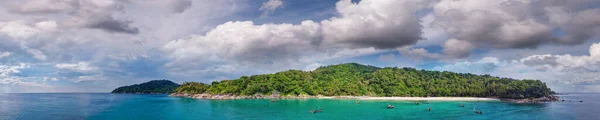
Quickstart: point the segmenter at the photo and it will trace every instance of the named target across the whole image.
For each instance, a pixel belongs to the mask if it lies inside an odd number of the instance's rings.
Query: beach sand
[[[394,100],[413,101],[420,101],[424,100],[435,101],[500,101],[500,99],[494,98],[473,97],[379,97],[359,96],[335,96],[333,97],[320,97],[318,98],[329,99],[349,99],[368,100]]]

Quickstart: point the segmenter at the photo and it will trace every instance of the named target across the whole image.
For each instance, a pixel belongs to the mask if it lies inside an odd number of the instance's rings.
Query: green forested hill
[[[127,86],[123,86],[116,89],[111,92],[112,93],[172,93],[175,89],[179,87],[179,84],[173,82],[168,80],[154,80],[144,83]]]
[[[302,94],[311,95],[340,96],[346,95],[357,96],[418,96],[422,97],[427,96],[457,96],[480,97],[519,98],[536,98],[550,95],[551,90],[544,83],[538,80],[519,80],[508,78],[502,78],[485,75],[479,75],[459,73],[421,70],[417,70],[413,68],[401,68],[393,67],[381,68],[353,63],[348,63],[321,67],[313,71],[290,70],[271,74],[244,76],[234,80],[225,80],[217,82],[212,82],[210,86],[202,83],[189,82],[179,87],[175,92],[182,93],[200,93],[223,94],[248,95],[253,95],[257,93],[266,94],[270,94],[274,91],[278,91],[284,95],[298,95]]]

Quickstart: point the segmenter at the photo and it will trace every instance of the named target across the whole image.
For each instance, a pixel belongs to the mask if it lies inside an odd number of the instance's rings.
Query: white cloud
[[[113,33],[119,33],[136,34],[139,32],[138,28],[130,26],[131,22],[132,21],[117,19],[113,16],[114,13],[122,11],[126,2],[117,0],[31,0],[29,1],[12,4],[7,11],[17,14],[30,15],[50,15],[55,14],[67,16],[69,17],[61,20],[61,24],[70,27],[74,27],[98,29]]]
[[[35,74],[37,78],[25,78],[31,81],[55,82],[51,79],[38,77],[42,76],[55,78],[59,81],[76,82],[96,80],[122,80],[155,79],[147,76],[162,76],[162,71],[163,60],[167,59],[165,54],[159,49],[169,40],[201,32],[219,20],[229,16],[241,9],[239,4],[244,3],[232,0],[222,0],[216,1],[210,0],[194,1],[202,4],[189,5],[187,9],[174,6],[186,6],[192,1],[184,0],[129,1],[111,0],[102,1],[84,0],[80,1],[54,0],[48,2],[74,2],[68,5],[74,9],[59,9],[45,13],[37,14],[41,11],[0,11],[0,16],[11,15],[10,17],[1,17],[0,28],[0,51],[6,51],[16,58],[1,62],[8,64],[15,62],[26,61],[41,65],[53,65],[47,67],[57,67],[57,69],[47,68],[37,68],[27,75]],[[147,32],[135,35],[127,34],[116,34],[112,32],[100,31],[105,28],[124,27],[119,25],[115,26],[107,25],[112,22],[129,21],[128,25],[139,27]],[[32,1],[30,2],[21,2],[13,5],[15,9],[20,6],[25,6],[45,1]],[[1,6],[9,6],[3,3],[13,3],[9,1],[0,1]],[[149,71],[161,71],[155,73],[158,75],[141,75],[154,73]],[[110,84],[116,82],[105,82],[97,84]],[[107,66],[92,66],[96,64],[102,64]],[[140,67],[150,69],[142,71]],[[107,26],[90,26],[102,24]],[[46,7],[57,7],[50,4]],[[195,81],[199,76],[193,76]],[[40,8],[45,6],[32,6]],[[187,78],[181,80],[193,80]],[[89,29],[95,27],[99,29]]]
[[[77,9],[71,12],[73,13],[71,17],[62,22],[66,26],[87,28],[98,29],[108,32],[113,33],[138,34],[140,29],[131,25],[132,21],[128,20],[118,19],[113,16],[114,13],[123,11],[125,3],[123,1],[113,0],[95,0],[87,1],[79,1],[77,5]]]
[[[551,84],[551,87],[555,88],[563,92],[596,92],[597,88],[600,84],[594,84],[600,81],[599,73],[600,75],[600,56],[597,55],[600,49],[600,43],[597,43],[590,46],[590,55],[574,56],[569,54],[561,55],[543,54],[545,55],[534,55],[522,58],[518,60],[508,60],[502,61],[494,57],[487,57],[477,61],[466,61],[435,67],[432,69],[437,70],[474,73],[479,74],[488,74],[521,79],[538,79]]]
[[[0,86],[2,86],[2,88],[7,87],[14,86],[35,87],[47,87],[50,85],[46,85],[41,83],[29,81],[27,79],[29,78],[25,77],[15,76],[12,74],[16,74],[21,73],[22,68],[23,69],[30,68],[30,64],[20,63],[18,64],[12,65],[4,64],[0,64]],[[10,89],[0,89],[0,93],[3,93],[12,92]]]
[[[419,20],[415,14],[416,11],[420,9],[417,4],[423,1],[393,0],[364,0],[357,4],[352,3],[350,0],[343,0],[336,3],[336,8],[340,16],[331,18],[328,20],[321,21],[324,38],[324,43],[329,44],[340,44],[352,47],[374,47],[378,49],[392,49],[398,47],[414,44],[421,39],[422,27]]]
[[[172,41],[166,44],[163,49],[174,60],[166,65],[172,72],[191,71],[188,69],[201,69],[194,71],[205,72],[201,70],[216,68],[213,66],[232,65],[241,68],[250,68],[269,71],[283,70],[291,68],[302,68],[309,64],[325,60],[375,53],[382,49],[391,49],[416,43],[421,37],[419,20],[414,13],[420,8],[414,1],[382,0],[364,0],[357,4],[353,4],[350,0],[343,0],[336,4],[337,11],[341,15],[319,22],[308,20],[304,21],[299,24],[266,24],[256,25],[250,21],[227,22],[216,27],[203,35],[198,35]]]
[[[323,60],[338,58],[349,58],[356,57],[364,55],[375,54],[373,53],[383,52],[378,50],[373,47],[369,47],[367,48],[363,48],[355,49],[349,48],[339,49],[335,51],[330,51],[334,53],[333,54],[329,53],[328,55],[327,53],[325,57],[322,57]]]
[[[42,77],[42,81],[46,82],[47,81],[58,81],[58,78],[54,77]]]
[[[62,63],[54,65],[55,69],[56,68],[61,80],[68,80],[73,82],[94,81],[99,81],[110,80],[103,71],[99,68],[90,64],[90,63],[81,61],[83,62],[71,63]],[[127,72],[123,72],[124,75]],[[106,67],[109,68],[111,67]]]
[[[31,37],[37,34],[41,31],[38,29],[27,25],[21,21],[13,21],[11,22],[6,22],[8,23],[0,22],[0,32],[1,32],[11,37],[15,38],[26,39]]]
[[[465,0],[459,1],[447,0],[443,0],[434,7],[434,12],[437,18],[434,22],[434,26],[444,29],[453,38],[476,42],[486,46],[509,48],[535,47],[536,46],[547,41],[543,40],[552,40],[551,33],[552,27],[537,22],[532,14],[528,16],[531,2],[509,2],[493,0]],[[508,11],[515,8],[508,8],[511,7],[517,7],[527,11],[517,12]]]
[[[136,4],[151,4],[154,6],[158,6],[164,8],[166,8],[169,12],[170,13],[181,13],[191,8],[192,6],[193,1],[189,0],[145,0],[143,1],[130,1],[132,2],[136,2]],[[204,1],[200,1],[200,3],[205,4],[205,2]]]
[[[173,53],[172,56],[178,59],[184,59],[190,57],[202,56],[205,59],[222,60],[218,58],[234,59],[252,61],[265,61],[266,59],[277,58],[277,56],[292,56],[294,55],[278,54],[274,54],[270,52],[280,52],[287,53],[302,52],[306,48],[314,47],[311,44],[312,40],[319,35],[319,25],[311,21],[304,21],[301,25],[283,24],[278,25],[276,24],[254,25],[253,22],[247,21],[245,22],[228,22],[218,26],[203,36],[193,36],[187,39],[183,39],[170,42],[164,46],[166,50]]]
[[[600,2],[587,0],[571,0],[567,1],[545,0],[540,1],[530,0],[512,1],[490,0],[442,0],[433,7],[433,12],[436,16],[432,27],[442,28],[452,38],[469,41],[482,48],[535,48],[543,44],[580,44],[596,36],[600,33],[600,19],[597,17],[600,13],[600,9],[585,7],[590,4],[599,4]],[[566,35],[562,36],[555,36],[552,31],[559,27]]]
[[[423,34],[424,40],[418,42],[415,46],[418,47],[423,47],[439,45],[441,46],[447,39],[447,35],[443,29],[435,27],[432,26],[432,24],[436,18],[436,16],[432,13],[422,16],[420,20],[422,21],[421,23],[423,26]]]
[[[439,59],[443,58],[443,55],[438,53],[431,53],[425,49],[423,48],[416,48],[406,47],[402,47],[397,49],[399,52],[401,54],[415,60],[424,60]]]
[[[75,79],[73,79],[73,82],[78,82],[89,81],[93,81],[108,80],[106,77],[107,76],[99,75],[86,75],[82,76],[79,76]]]
[[[11,52],[6,52],[0,51],[0,58],[2,58],[7,57],[11,55]]]
[[[259,10],[264,12],[263,13],[261,16],[261,18],[263,18],[267,17],[273,12],[277,9],[283,8],[283,1],[281,0],[269,0],[265,2],[264,2],[260,8],[259,9]]]
[[[206,64],[223,62],[228,63],[237,63],[241,65],[264,66],[262,65],[274,66],[281,65],[285,66],[289,62],[297,61],[306,55],[312,53],[319,48],[313,45],[313,40],[319,36],[319,24],[309,21],[304,21],[301,25],[283,24],[275,24],[255,25],[251,22],[246,22],[230,22],[220,25],[203,36],[193,36],[187,39],[183,39],[170,42],[164,46],[164,50],[168,52],[174,60],[166,67],[189,67],[195,64],[200,65],[193,67],[199,69]],[[209,69],[213,69],[210,67],[203,67]]]
[[[439,60],[437,59],[446,60],[450,60],[464,58],[469,56],[471,52],[474,47],[471,43],[461,40],[453,39],[449,39],[443,44],[443,48],[442,50],[443,54],[437,53],[432,53],[427,50],[423,48],[413,48],[408,46],[406,47],[397,48],[397,49],[401,54],[406,56],[412,59],[419,60]]]
[[[555,72],[580,72],[584,73],[589,72],[600,72],[600,57],[598,53],[600,49],[600,43],[596,43],[591,46],[589,51],[590,55],[588,56],[574,56],[569,54],[563,55],[553,55],[549,54],[541,55],[533,55],[522,59],[519,61],[532,67],[534,67],[540,70],[549,70]],[[599,78],[587,79],[590,80],[594,80],[596,79],[600,80],[600,76]],[[586,79],[581,79],[584,80]]]
[[[10,65],[0,65],[0,77],[8,77],[12,74],[16,73],[20,73],[20,69],[27,68],[30,66],[24,63],[20,63],[20,64],[12,66]]]
[[[55,32],[56,27],[56,23],[53,21],[44,21],[38,22],[33,25],[29,25],[22,21],[13,21],[9,22],[0,22],[0,35],[4,34],[5,35],[11,38],[11,40],[20,44],[16,45],[20,47],[35,58],[41,60],[46,60],[47,58],[41,50],[30,48],[26,45],[32,43],[31,39],[36,39],[39,37],[43,37],[48,36]],[[9,43],[7,40],[5,43]]]
[[[454,39],[450,39],[444,43],[443,48],[444,46],[443,52],[448,56],[452,58],[463,58],[469,56],[469,55],[474,47],[471,43],[461,40]]]
[[[63,71],[77,72],[86,73],[94,72],[99,69],[97,68],[92,66],[91,67],[89,63],[85,62],[80,62],[76,63],[66,63],[56,64],[55,67],[60,70]]]
[[[463,61],[441,66],[437,66],[433,68],[434,70],[449,71],[461,72],[465,73],[486,74],[490,72],[496,71],[499,66],[506,66],[512,64],[510,61],[501,61],[497,58],[493,57],[486,57],[476,61]]]
[[[143,1],[129,1],[132,3],[126,5],[124,11],[125,11],[123,16],[131,16],[127,19],[134,21],[133,25],[138,26],[139,30],[143,32],[138,33],[138,36],[143,36],[136,40],[141,44],[148,45],[157,48],[162,46],[171,40],[184,38],[194,34],[204,33],[220,24],[227,22],[225,19],[229,20],[236,13],[243,10],[246,11],[244,3],[248,1],[230,0],[195,0],[191,1],[185,0],[145,0]],[[183,9],[180,7],[175,7],[179,5],[182,6],[190,5]]]
[[[58,25],[57,24],[55,21],[42,21],[35,24],[36,29],[37,28],[45,31],[51,31],[56,30]]]
[[[35,49],[32,49],[28,48],[27,51],[28,53],[32,54],[34,58],[41,60],[46,60],[47,58],[45,54],[44,56],[44,53],[39,50]]]
[[[12,5],[9,10],[11,12],[27,14],[43,14],[54,13],[63,12],[69,10],[75,9],[73,5],[76,1],[74,0],[24,0]]]
[[[594,58],[599,58],[600,56],[600,44],[597,43],[592,45],[591,44],[589,52],[591,57]]]
[[[549,19],[548,21],[556,26],[560,27],[563,32],[565,32],[565,35],[559,38],[558,42],[565,44],[579,44],[584,42],[591,38],[596,37],[600,34],[600,8],[585,9],[578,11],[573,11],[571,7],[563,6],[549,6],[544,9]],[[598,1],[593,2],[587,1],[568,1],[576,3],[578,2],[586,4],[600,4]]]
[[[57,27],[57,23],[54,21],[43,21],[37,22],[32,25],[29,24],[24,21],[17,20],[17,21],[4,22],[0,22],[0,33],[4,34],[15,39],[28,39],[37,35],[41,34],[45,34],[53,32]]]

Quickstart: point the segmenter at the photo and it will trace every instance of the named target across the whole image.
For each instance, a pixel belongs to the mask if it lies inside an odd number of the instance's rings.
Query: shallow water
[[[267,100],[202,100],[186,98],[170,97],[166,95],[147,95],[90,93],[65,93],[63,94],[0,94],[0,119],[105,119],[226,119],[354,119],[465,119],[516,119],[529,120],[542,119],[557,120],[580,119],[600,119],[600,110],[596,109],[600,106],[600,94],[573,94],[561,96],[567,102],[561,102],[537,104],[520,104],[497,102],[454,102],[432,101],[428,104],[415,105],[414,102],[407,101],[363,100],[357,105],[355,100],[317,99],[287,100],[280,100],[275,103],[271,103]],[[316,109],[323,108],[323,113],[310,114],[308,109]],[[396,109],[386,109],[387,103],[395,105]],[[473,112],[473,107],[484,112],[480,115]],[[431,107],[432,111],[427,111],[427,107]],[[462,103],[465,107],[458,107]]]

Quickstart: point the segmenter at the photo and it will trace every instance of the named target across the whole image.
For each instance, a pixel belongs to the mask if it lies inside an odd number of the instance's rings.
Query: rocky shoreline
[[[528,99],[500,99],[505,102],[520,103],[537,103],[554,102],[558,102],[560,98],[561,97],[557,96],[551,95],[552,96],[538,98]]]
[[[177,93],[173,93],[169,95],[171,96],[180,97],[185,97],[201,99],[208,99],[225,100],[244,99],[297,99],[316,98],[322,98],[326,96],[320,96],[322,95],[316,96],[303,95],[295,96],[279,96],[278,94],[268,95],[257,94],[253,96],[244,95],[240,96],[241,95],[225,94],[207,94],[205,93],[201,94],[197,94]]]
[[[319,95],[315,96],[305,95],[291,96],[293,95],[283,96],[278,95],[280,94],[267,95],[257,94],[252,96],[242,95],[242,96],[230,94],[194,94],[178,93],[174,93],[169,96],[180,97],[184,97],[200,99],[226,100],[247,99],[350,99],[373,100],[432,100],[437,101],[435,100],[444,101],[496,101],[496,100],[505,102],[520,103],[537,103],[552,102],[556,102],[559,100],[558,96],[554,96],[538,98],[530,99],[509,99],[487,98],[465,97],[381,97],[359,96],[325,96]]]

